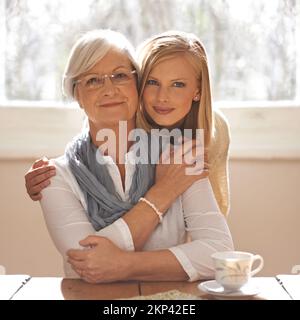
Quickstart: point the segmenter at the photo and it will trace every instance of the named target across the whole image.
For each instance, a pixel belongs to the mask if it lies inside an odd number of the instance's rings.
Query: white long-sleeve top
[[[214,277],[214,269],[211,254],[217,251],[233,250],[233,241],[226,220],[217,205],[209,180],[205,178],[197,181],[173,203],[164,216],[162,223],[158,225],[144,246],[143,251],[149,251],[163,249],[168,249],[173,253],[189,277],[189,281]],[[130,229],[124,220],[120,218],[110,225],[96,232],[87,217],[87,205],[81,190],[67,163],[66,158],[63,156],[50,161],[57,167],[56,176],[51,178],[51,184],[42,191],[41,205],[49,233],[56,247],[63,257],[65,274],[70,278],[77,278],[78,276],[66,261],[66,251],[72,248],[82,248],[78,242],[89,235],[99,235],[108,238],[120,248],[129,251],[134,251],[134,245]],[[116,190],[123,200],[128,200],[130,187],[135,169],[135,165],[129,160],[133,155],[130,150],[125,156],[125,185],[123,190],[121,178],[118,168],[110,156],[105,156],[106,165],[114,183]],[[187,234],[192,241],[186,242]]]

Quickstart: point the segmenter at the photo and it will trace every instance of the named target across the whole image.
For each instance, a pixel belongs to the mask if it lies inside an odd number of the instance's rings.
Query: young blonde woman
[[[82,36],[72,50],[65,74],[64,91],[75,98],[87,114],[89,122],[89,134],[76,139],[63,157],[55,160],[56,174],[51,180],[51,185],[42,191],[41,203],[49,231],[58,249],[64,257],[66,274],[70,277],[75,276],[70,267],[85,280],[91,282],[103,282],[123,280],[194,280],[213,277],[214,273],[211,256],[213,252],[233,249],[232,239],[225,219],[216,201],[208,179],[203,176],[187,176],[184,171],[189,165],[157,165],[155,183],[151,182],[151,166],[142,167],[119,163],[119,159],[103,155],[104,167],[96,166],[95,150],[102,145],[96,139],[98,130],[110,128],[118,136],[117,123],[126,120],[128,129],[135,128],[135,112],[138,105],[136,85],[132,75],[139,72],[126,43],[120,34],[109,31],[99,31]],[[213,124],[208,72],[205,51],[194,36],[181,33],[172,33],[155,37],[146,43],[140,57],[143,73],[141,93],[143,103],[138,113],[138,123],[145,128],[155,127],[204,129],[206,147],[210,148],[213,135]],[[37,198],[51,165],[36,170],[40,160],[26,175],[27,192]],[[165,42],[176,47],[185,46],[179,52],[172,50],[169,56],[165,49],[162,58],[152,59],[159,64],[148,67],[148,63],[157,52],[147,45],[155,42],[163,36],[160,46]],[[174,61],[184,67],[171,68],[171,79],[159,71],[167,64],[167,68],[174,67]],[[132,146],[128,140],[128,146],[123,155],[124,160],[132,157]],[[125,76],[128,82],[117,81]],[[79,249],[78,243],[87,249]],[[188,235],[191,241],[185,242]]]
[[[141,103],[137,113],[137,126],[149,131],[153,128],[170,128],[193,129],[200,128],[205,130],[205,144],[208,151],[209,179],[211,184],[221,212],[226,216],[229,210],[228,160],[228,152],[230,140],[228,124],[221,112],[212,108],[212,101],[207,56],[203,45],[194,34],[175,31],[168,31],[146,40],[138,49],[138,61],[142,75],[140,91]],[[196,81],[197,91],[192,101],[181,101],[189,94],[190,84],[194,76]],[[186,79],[177,79],[177,74],[186,75]]]

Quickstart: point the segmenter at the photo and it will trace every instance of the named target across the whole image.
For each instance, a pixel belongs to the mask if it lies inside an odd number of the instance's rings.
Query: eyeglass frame
[[[73,84],[74,88],[78,83],[82,83],[83,82],[85,77],[95,75],[104,80],[102,85],[92,89],[89,89],[89,91],[92,91],[100,89],[104,87],[106,78],[109,78],[114,86],[121,86],[127,83],[134,78],[131,78],[125,81],[124,84],[120,83],[115,83],[113,79],[115,79],[116,75],[118,72],[117,70],[115,73],[101,75],[97,73],[94,73],[88,74],[81,79],[73,80]],[[137,74],[137,70],[130,70],[132,71],[128,71],[130,75]],[[121,70],[119,73],[122,73]],[[124,73],[126,72],[124,71],[123,71]]]

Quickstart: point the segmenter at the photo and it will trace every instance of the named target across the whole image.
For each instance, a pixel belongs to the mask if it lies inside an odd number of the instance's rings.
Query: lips
[[[100,107],[108,108],[115,107],[119,106],[124,103],[124,101],[112,101],[110,102],[98,104],[99,108]]]
[[[174,108],[165,107],[155,106],[153,108],[155,112],[159,114],[164,115],[171,113],[174,109]]]

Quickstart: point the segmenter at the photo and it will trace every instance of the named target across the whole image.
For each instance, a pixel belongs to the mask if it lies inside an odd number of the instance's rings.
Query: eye
[[[99,86],[97,85],[101,84],[102,80],[101,78],[96,76],[93,76],[87,79],[86,80],[86,86],[90,88],[92,87]]]
[[[186,86],[186,84],[185,83],[180,81],[177,81],[173,83],[173,87],[180,88],[182,88]]]
[[[159,84],[157,80],[152,79],[148,79],[146,82],[146,85],[151,85],[158,86]]]
[[[113,74],[113,78],[117,81],[122,81],[127,80],[129,79],[129,75],[125,72],[117,72]]]

